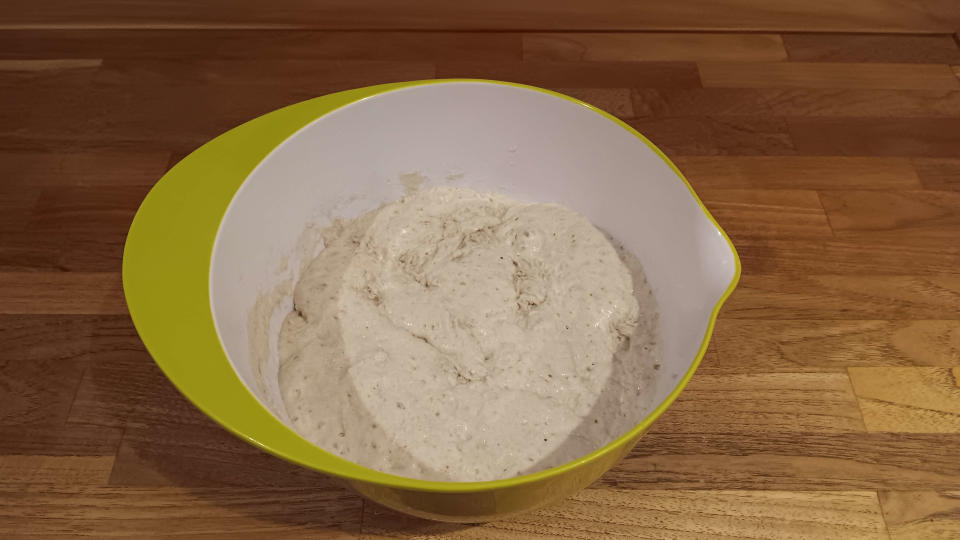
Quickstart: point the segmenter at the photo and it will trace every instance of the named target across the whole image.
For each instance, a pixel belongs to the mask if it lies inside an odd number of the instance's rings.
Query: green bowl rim
[[[740,280],[741,265],[738,253],[729,238],[698,197],[682,173],[659,148],[627,124],[603,110],[561,93],[523,84],[483,79],[437,79],[385,84],[349,90],[315,98],[273,111],[235,128],[204,144],[168,171],[147,194],[132,223],[124,247],[122,275],[125,298],[134,324],[155,362],[187,399],[230,432],[278,457],[333,476],[395,488],[435,492],[462,493],[504,489],[560,476],[628,444],[649,427],[674,401],[687,384],[704,357],[719,311]],[[230,201],[253,169],[280,144],[325,114],[375,95],[418,86],[451,83],[484,83],[524,88],[564,99],[599,114],[637,137],[668,164],[727,243],[735,262],[734,276],[710,314],[704,336],[694,361],[666,399],[638,424],[611,443],[583,457],[543,471],[500,480],[476,482],[448,482],[421,480],[393,475],[364,467],[329,453],[302,438],[265,409],[235,373],[223,349],[213,318],[208,285],[213,244]],[[206,385],[205,380],[219,380],[218,385]]]

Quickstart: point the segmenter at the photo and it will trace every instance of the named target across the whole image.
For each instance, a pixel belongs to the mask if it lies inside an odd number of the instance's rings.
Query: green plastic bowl
[[[248,442],[289,461],[337,477],[362,494],[382,504],[418,516],[447,521],[475,522],[527,511],[567,497],[597,479],[623,457],[687,384],[704,354],[718,311],[739,280],[740,266],[735,249],[673,164],[652,143],[613,116],[569,97],[533,87],[493,81],[437,80],[380,85],[337,93],[299,103],[256,118],[208,142],[171,169],[148,194],[130,227],[123,258],[123,287],[135,326],[157,364],[186,397],[217,422]],[[401,195],[397,175],[415,171],[440,182],[454,177],[459,185],[497,191],[522,199],[562,203],[590,218],[640,256],[659,304],[664,352],[661,382],[654,391],[657,406],[618,439],[588,455],[552,469],[513,478],[483,482],[436,482],[393,476],[344,460],[306,441],[271,411],[257,387],[249,351],[248,316],[259,294],[292,277],[296,263],[280,270],[308,222],[358,214]]]

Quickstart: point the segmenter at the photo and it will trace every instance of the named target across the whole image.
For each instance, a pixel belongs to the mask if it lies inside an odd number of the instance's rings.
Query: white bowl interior
[[[481,82],[448,82],[416,86],[372,96],[321,117],[278,146],[245,181],[225,214],[214,249],[211,271],[211,300],[215,322],[227,355],[240,378],[267,408],[288,424],[274,385],[258,385],[251,359],[249,317],[259,297],[298,275],[300,263],[314,254],[310,240],[302,234],[310,223],[326,225],[335,217],[352,217],[397,198],[404,193],[400,175],[418,173],[428,179],[425,185],[454,184],[479,190],[500,192],[522,200],[559,203],[577,211],[617,239],[640,258],[661,310],[663,369],[652,403],[659,404],[669,395],[694,360],[703,339],[711,312],[733,278],[736,260],[722,235],[706,216],[677,174],[643,141],[608,118],[570,100],[528,88]],[[290,304],[290,298],[282,298],[272,311],[273,336]],[[276,358],[275,343],[270,343],[271,366],[275,380]]]

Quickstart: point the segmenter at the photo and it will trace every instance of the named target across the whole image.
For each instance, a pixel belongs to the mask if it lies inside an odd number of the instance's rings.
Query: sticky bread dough
[[[389,473],[424,479],[470,481],[504,478],[562,464],[607,444],[640,420],[643,383],[656,354],[655,313],[652,295],[641,311],[632,274],[608,239],[583,217],[556,204],[528,204],[463,188],[442,187],[415,193],[358,218],[336,222],[323,236],[325,246],[301,277],[294,291],[294,310],[285,318],[279,341],[281,395],[294,428],[310,441],[351,461]]]

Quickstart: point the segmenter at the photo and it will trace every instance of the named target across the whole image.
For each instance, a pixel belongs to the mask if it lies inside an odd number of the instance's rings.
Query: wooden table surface
[[[191,5],[171,0],[6,0],[0,19],[0,538],[67,535],[256,538],[310,537],[601,538],[960,538],[960,86],[959,7],[955,0],[811,2],[601,0],[532,0],[526,4],[495,0],[473,7],[437,0],[409,3],[288,0]],[[374,505],[318,475],[266,455],[233,437],[193,408],[157,370],[131,326],[122,297],[119,272],[124,235],[140,200],[165,170],[205,140],[252,117],[315,95],[374,83],[436,77],[483,77],[523,82],[567,92],[618,115],[658,144],[682,169],[740,250],[744,269],[741,285],[724,309],[704,364],[686,391],[624,462],[574,499],[529,515],[479,526],[452,526],[408,518]]]

